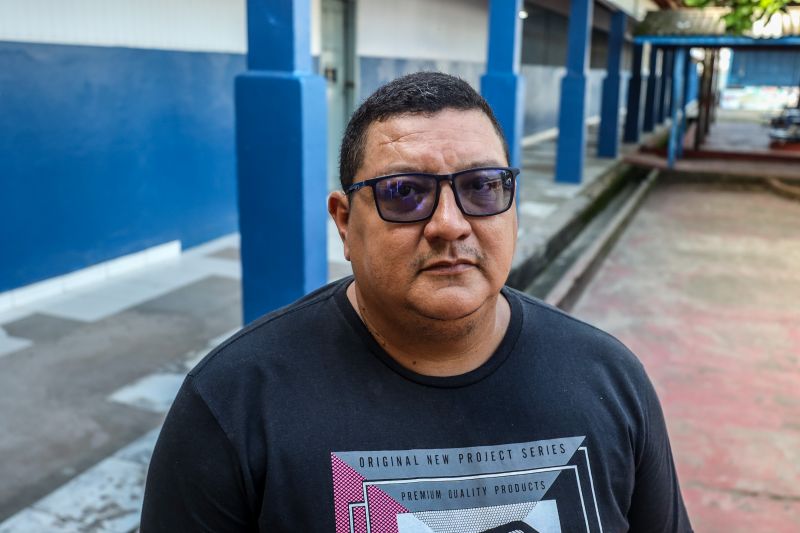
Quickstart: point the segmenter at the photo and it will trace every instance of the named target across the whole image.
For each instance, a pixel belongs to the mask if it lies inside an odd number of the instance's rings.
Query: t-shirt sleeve
[[[140,533],[177,532],[240,532],[254,530],[251,510],[248,505],[239,461],[231,443],[206,403],[194,388],[190,376],[182,386],[167,417],[154,450],[147,477]]]
[[[676,472],[663,412],[655,391],[650,381],[645,375],[642,388],[645,413],[644,430],[640,439],[640,452],[637,458],[635,478],[635,485],[628,517],[631,532],[687,533],[693,531],[683,501]]]

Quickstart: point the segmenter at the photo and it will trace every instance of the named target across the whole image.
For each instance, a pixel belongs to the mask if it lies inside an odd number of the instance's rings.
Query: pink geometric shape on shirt
[[[398,533],[397,520],[397,514],[406,513],[409,511],[394,500],[383,491],[375,486],[370,485],[367,489],[370,527],[372,531],[383,533]]]
[[[353,509],[353,531],[356,533],[367,533],[366,512],[365,507],[358,507]]]
[[[333,484],[336,533],[350,533],[349,503],[358,503],[363,501],[363,482],[365,478],[359,474],[335,455],[331,453]],[[364,526],[362,531],[366,532],[366,522],[365,517],[360,520]]]

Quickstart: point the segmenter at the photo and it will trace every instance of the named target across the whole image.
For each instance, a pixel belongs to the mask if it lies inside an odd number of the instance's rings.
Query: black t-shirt
[[[451,532],[683,532],[691,530],[678,485],[662,412],[654,391],[639,361],[613,337],[509,288],[502,290],[512,309],[506,336],[490,359],[476,370],[454,377],[425,377],[402,367],[383,351],[366,329],[345,296],[350,277],[320,289],[288,307],[263,317],[214,350],[188,375],[164,424],[149,469],[141,527],[142,533],[164,532],[297,531],[394,533]]]

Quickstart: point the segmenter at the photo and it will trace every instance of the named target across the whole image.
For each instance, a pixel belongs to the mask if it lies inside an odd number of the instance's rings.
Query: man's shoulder
[[[573,356],[587,363],[620,367],[638,373],[643,373],[643,366],[635,354],[624,344],[613,335],[560,309],[532,296],[506,286],[504,291],[518,299],[522,309],[525,327],[522,334],[533,337],[540,344],[558,347],[560,357]]]
[[[319,338],[319,333],[337,322],[336,311],[338,307],[333,301],[338,291],[343,291],[348,283],[348,277],[331,283],[316,290],[288,305],[268,313],[246,326],[216,347],[188,373],[195,378],[211,371],[216,372],[234,365],[240,368],[268,361],[271,353],[284,353],[303,343],[312,343]]]

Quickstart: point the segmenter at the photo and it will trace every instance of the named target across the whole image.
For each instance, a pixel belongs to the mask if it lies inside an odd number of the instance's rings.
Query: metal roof
[[[723,16],[729,12],[729,8],[690,8],[647,12],[645,19],[635,29],[636,41],[647,41],[656,44],[694,44],[698,46],[709,46],[800,45],[800,8],[789,8],[788,13],[777,13],[766,23],[757,22],[749,33],[742,35],[726,34]]]

